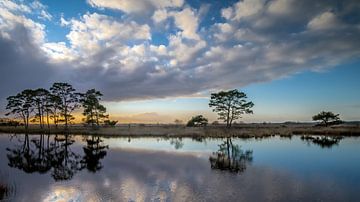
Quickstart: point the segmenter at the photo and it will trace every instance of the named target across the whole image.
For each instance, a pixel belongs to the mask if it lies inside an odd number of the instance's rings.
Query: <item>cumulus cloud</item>
[[[203,11],[205,7],[194,8],[182,1],[148,1],[112,1],[88,0],[94,7],[111,8],[125,12],[121,17],[111,16],[103,12],[84,13],[80,16],[65,19],[62,15],[57,19],[59,24],[69,30],[63,41],[48,41],[46,34],[47,28],[42,20],[28,17],[28,9],[34,9],[29,5],[5,3],[0,4],[1,62],[1,83],[3,96],[13,93],[23,87],[44,85],[56,81],[68,81],[80,90],[96,88],[103,92],[106,100],[114,101],[132,99],[142,99],[189,95],[205,91],[240,87],[256,82],[265,82],[307,70],[315,71],[331,67],[360,57],[360,20],[354,14],[357,3],[349,0],[338,3],[330,1],[317,1],[318,6],[314,7],[310,0],[298,1],[273,0],[269,1],[239,1],[220,10]],[[202,22],[199,16],[218,11],[222,19],[216,19],[211,24]],[[142,20],[127,16],[133,13],[149,7],[153,12]],[[165,40],[155,43],[153,34],[160,32]],[[8,83],[13,83],[17,77],[15,87],[9,87]],[[159,26],[162,22],[169,25],[164,27]],[[20,76],[30,74],[29,78]]]
[[[308,24],[309,29],[317,30],[330,29],[334,29],[339,28],[340,24],[337,19],[334,13],[328,11],[323,13],[322,13],[312,19]]]
[[[181,7],[185,1],[181,0],[146,0],[148,1],[140,0],[88,0],[88,3],[94,7],[107,8],[120,10],[126,13],[137,13],[146,12],[153,9],[160,8],[177,7]]]

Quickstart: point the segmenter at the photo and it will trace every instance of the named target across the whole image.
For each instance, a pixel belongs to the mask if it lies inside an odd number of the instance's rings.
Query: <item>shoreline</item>
[[[126,125],[111,127],[102,127],[95,129],[90,127],[80,126],[69,126],[68,131],[63,127],[46,129],[42,129],[37,126],[32,126],[27,130],[20,126],[16,127],[8,126],[0,126],[0,133],[31,134],[63,134],[86,135],[90,135],[118,137],[177,137],[204,138],[208,137],[215,138],[238,137],[250,138],[253,137],[264,137],[276,135],[287,137],[287,136],[298,135],[309,135],[332,136],[360,136],[360,126],[344,126],[322,127],[318,127],[309,124],[301,125],[267,124],[269,125],[257,124],[242,124],[244,125],[235,126],[231,128],[227,128],[223,126],[191,127],[180,126],[176,125],[153,125],[149,126],[141,125],[126,126]]]

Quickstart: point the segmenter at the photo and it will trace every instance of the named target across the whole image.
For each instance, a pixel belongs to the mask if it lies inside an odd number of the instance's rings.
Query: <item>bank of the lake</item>
[[[17,133],[40,134],[44,133],[51,134],[65,134],[67,133],[85,135],[121,136],[132,136],[169,137],[247,137],[259,137],[275,135],[287,136],[294,135],[308,135],[345,136],[360,136],[360,128],[358,124],[346,124],[329,127],[319,127],[312,124],[273,124],[241,124],[228,128],[221,126],[193,127],[187,127],[179,125],[163,125],[153,124],[149,125],[141,124],[125,124],[114,127],[105,127],[95,128],[78,125],[73,125],[68,128],[68,130],[61,126],[57,128],[53,127],[50,129],[42,129],[38,126],[34,125],[30,126],[28,130],[23,127],[0,126],[0,132],[5,133]]]

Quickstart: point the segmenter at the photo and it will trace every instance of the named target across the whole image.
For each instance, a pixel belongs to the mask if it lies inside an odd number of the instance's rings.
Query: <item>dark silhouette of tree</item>
[[[39,119],[39,123],[41,128],[45,128],[44,127],[45,120],[44,122],[44,116],[46,112],[50,94],[48,90],[41,88],[37,89],[32,91],[32,96],[33,106],[34,106],[36,110],[35,118],[37,118]],[[49,126],[49,120],[47,116],[47,122]]]
[[[105,120],[104,123],[105,126],[111,127],[115,127],[115,126],[118,122],[119,121],[111,120]]]
[[[49,116],[53,121],[56,128],[58,127],[59,120],[61,116],[60,113],[60,108],[62,101],[60,97],[56,95],[50,94],[50,96],[48,98],[47,104],[46,108],[47,112],[50,116]]]
[[[8,166],[22,170],[27,173],[32,173],[36,172],[41,174],[45,173],[50,172],[53,179],[57,181],[62,180],[67,180],[72,178],[75,173],[81,169],[81,159],[82,157],[71,150],[70,146],[75,141],[71,139],[70,135],[66,135],[60,136],[56,135],[52,141],[50,141],[50,135],[47,136],[47,144],[45,139],[45,135],[41,134],[38,138],[34,138],[30,140],[28,135],[24,135],[24,140],[19,139],[20,145],[16,145],[12,148],[7,148],[8,153],[7,154],[8,162]]]
[[[201,115],[198,115],[193,117],[188,121],[187,125],[188,127],[205,126],[208,124],[208,119],[207,119]]]
[[[217,113],[219,116],[219,118],[217,118],[226,122],[227,127],[231,127],[233,121],[241,117],[242,114],[251,114],[254,112],[250,109],[254,106],[253,102],[249,102],[246,100],[247,98],[246,94],[243,92],[241,92],[236,89],[228,91],[221,91],[217,93],[212,93],[209,105],[209,107],[214,107],[213,111]]]
[[[75,141],[71,139],[71,135],[66,134],[62,136],[56,136],[52,145],[53,149],[51,155],[51,162],[53,169],[51,174],[55,181],[68,180],[72,178],[77,171],[81,170],[81,156],[71,150],[70,145],[72,145]]]
[[[75,92],[76,90],[70,84],[66,83],[54,83],[50,89],[52,94],[55,96],[59,97],[61,101],[59,107],[61,114],[61,115],[64,119],[66,130],[68,127],[69,122],[73,119],[73,117],[71,113],[76,109],[80,107],[79,103],[80,95],[80,94]]]
[[[174,138],[170,139],[170,144],[173,145],[174,145],[174,147],[176,150],[181,149],[184,145],[183,141],[182,143],[182,138]]]
[[[178,119],[177,119],[174,121],[175,125],[182,125],[183,123],[183,121]]]
[[[10,110],[10,112],[6,113],[6,116],[13,114],[23,120],[25,128],[28,129],[29,124],[29,120],[34,109],[32,105],[32,99],[33,91],[28,89],[18,93],[18,94],[14,96],[9,96],[7,99],[8,103],[6,107],[7,110]]]
[[[47,150],[44,146],[44,135],[40,135],[40,139],[33,139],[30,141],[28,135],[25,135],[23,145],[19,145],[14,148],[7,148],[8,153],[7,157],[9,161],[8,165],[11,167],[17,168],[27,173],[35,173],[33,172],[45,173],[51,169],[51,165],[49,161],[49,157],[47,151]]]
[[[334,146],[339,144],[340,140],[344,137],[338,136],[331,137],[329,136],[318,137],[303,135],[305,136],[301,136],[301,140],[308,142],[308,143],[311,142],[316,145],[320,146],[322,148],[330,148]]]
[[[245,151],[241,150],[240,146],[236,145],[233,144],[231,138],[227,138],[223,143],[219,145],[219,149],[218,151],[213,153],[209,158],[210,163],[212,169],[227,170],[225,171],[233,172],[237,173],[246,171],[247,165],[247,164],[251,163],[253,159],[252,155],[252,151],[249,150]]]
[[[106,149],[108,149],[108,145],[102,145],[103,140],[102,140],[98,137],[93,136],[89,139],[86,139],[87,145],[83,147],[83,150],[85,154],[81,162],[82,166],[82,168],[86,168],[87,170],[95,173],[103,168],[103,165],[102,165],[100,160],[104,158],[105,157],[107,153]]]
[[[339,116],[339,114],[333,114],[335,113],[328,111],[330,112],[328,112],[323,111],[318,114],[313,116],[312,119],[315,121],[323,121],[320,123],[326,126],[334,124],[339,123],[341,122]]]
[[[104,120],[108,118],[108,115],[104,114],[106,113],[106,109],[102,104],[101,106],[100,102],[102,95],[100,92],[95,90],[96,89],[91,89],[86,92],[86,93],[82,95],[81,102],[84,109],[83,114],[86,118],[85,119],[86,123],[95,126],[95,125],[100,126],[100,125]]]

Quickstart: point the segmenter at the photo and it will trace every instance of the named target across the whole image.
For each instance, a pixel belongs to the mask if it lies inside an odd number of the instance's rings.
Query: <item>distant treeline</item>
[[[82,107],[85,118],[82,120],[87,124],[93,126],[100,126],[101,124],[114,125],[118,122],[108,120],[109,116],[106,112],[106,108],[100,103],[101,98],[103,95],[98,91],[94,89],[89,90],[84,93],[76,92],[72,85],[65,83],[54,83],[48,90],[43,88],[33,89],[27,89],[13,96],[9,96],[7,99],[7,104],[6,109],[10,111],[5,116],[13,115],[17,118],[20,118],[23,122],[25,128],[28,128],[29,122],[38,123],[42,129],[47,126],[49,129],[52,122],[57,128],[60,123],[64,124],[66,128],[75,119],[73,115],[73,111]]]

